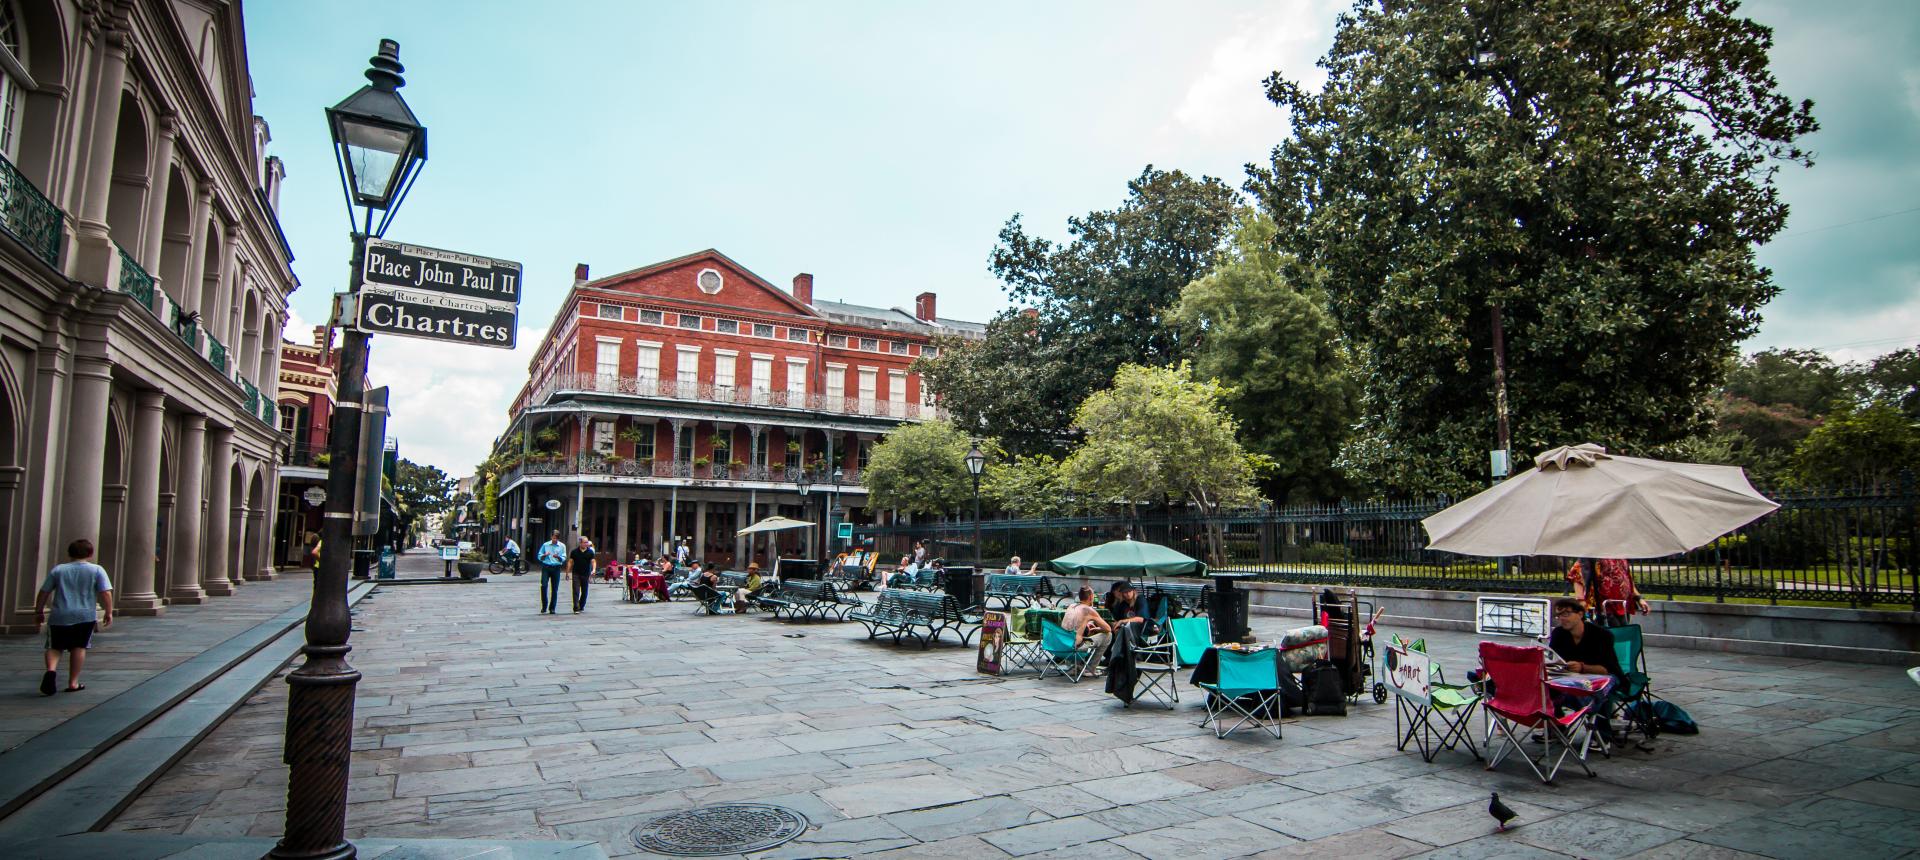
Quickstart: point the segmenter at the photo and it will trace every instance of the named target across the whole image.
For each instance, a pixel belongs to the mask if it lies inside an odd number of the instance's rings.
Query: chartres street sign
[[[360,330],[510,349],[515,345],[522,268],[518,263],[383,240],[368,240],[356,315]]]

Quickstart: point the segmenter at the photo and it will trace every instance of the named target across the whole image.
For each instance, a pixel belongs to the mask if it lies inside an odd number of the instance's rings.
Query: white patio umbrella
[[[1739,467],[1677,463],[1607,454],[1603,447],[1591,443],[1552,449],[1535,457],[1536,467],[1422,520],[1433,549],[1486,557],[1545,555],[1588,558],[1661,558],[1697,548],[1779,507],[1756,491]]]
[[[797,520],[776,515],[767,517],[745,528],[739,530],[736,534],[745,535],[809,527],[815,525],[811,522]]]

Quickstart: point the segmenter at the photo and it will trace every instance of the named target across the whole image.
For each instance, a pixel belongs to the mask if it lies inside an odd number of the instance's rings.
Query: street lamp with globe
[[[289,694],[284,756],[289,768],[285,831],[268,857],[331,860],[356,856],[355,847],[344,837],[355,689],[361,675],[347,663],[349,624],[347,586],[354,548],[354,502],[359,476],[358,447],[368,354],[368,335],[351,325],[346,325],[330,427],[326,504],[321,532],[323,545],[305,628],[304,664],[288,676]],[[383,236],[426,159],[426,131],[396,90],[405,85],[396,41],[382,39],[365,75],[369,83],[325,112],[347,202],[353,249],[348,301],[358,298],[368,239]]]
[[[976,441],[964,459],[966,467],[972,478],[973,486],[973,518],[974,522],[973,535],[974,553],[976,568],[983,562],[983,555],[981,541],[980,480],[987,458]]]
[[[803,468],[796,477],[799,492],[802,498],[802,510],[810,514],[810,504],[808,498],[812,483],[809,472]],[[810,526],[806,529],[809,545],[805,551],[812,552],[814,545],[814,528]]]

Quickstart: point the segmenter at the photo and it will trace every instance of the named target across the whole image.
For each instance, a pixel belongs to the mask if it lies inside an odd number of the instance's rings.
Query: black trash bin
[[[1250,592],[1239,589],[1227,590],[1215,590],[1209,596],[1209,615],[1214,643],[1240,643],[1251,633],[1248,619]]]
[[[975,596],[981,592],[975,588],[978,570],[972,566],[954,566],[945,568],[945,580],[943,587],[946,594],[954,597],[957,605],[963,610],[974,607],[978,601]]]

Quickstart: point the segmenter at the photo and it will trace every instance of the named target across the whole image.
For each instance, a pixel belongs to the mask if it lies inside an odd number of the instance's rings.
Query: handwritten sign
[[[1390,691],[1413,704],[1423,706],[1431,703],[1431,659],[1427,654],[1409,649],[1400,645],[1388,645],[1383,660],[1383,679]]]
[[[983,616],[981,637],[976,667],[979,673],[999,676],[1004,670],[1004,652],[1010,618],[1006,612],[989,610]]]
[[[1483,635],[1503,635],[1522,636],[1544,640],[1550,634],[1551,603],[1547,598],[1524,597],[1503,597],[1481,596],[1476,601],[1476,632]]]

